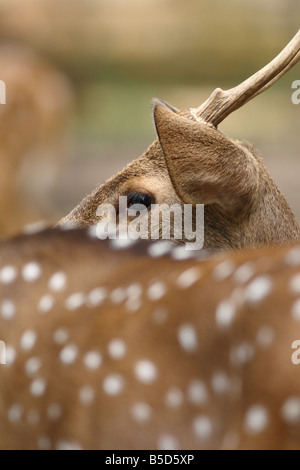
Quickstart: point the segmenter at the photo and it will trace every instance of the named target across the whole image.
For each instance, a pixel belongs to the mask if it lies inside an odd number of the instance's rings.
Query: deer
[[[185,247],[160,240],[99,240],[92,229],[68,229],[57,228],[20,236],[0,244],[0,335],[6,346],[6,364],[0,365],[0,449],[76,450],[83,449],[126,450],[265,449],[300,449],[300,348],[300,244],[216,254],[195,252],[190,257]]]
[[[0,179],[0,237],[8,237],[20,232],[24,225],[46,219],[54,224],[61,214],[50,201],[49,192],[57,174],[62,166],[67,154],[67,134],[66,129],[73,109],[73,93],[70,83],[63,73],[41,56],[30,48],[19,45],[2,42],[0,46],[0,60],[1,64],[0,79],[4,82],[7,96],[4,104],[0,104],[0,116],[1,132],[0,155],[1,170]]]
[[[228,251],[297,242],[299,238],[299,226],[291,209],[270,175],[258,154],[250,144],[231,139],[218,130],[218,125],[231,113],[267,89],[296,64],[300,57],[300,29],[290,42],[275,59],[252,76],[234,88],[224,91],[218,88],[212,94],[203,104],[196,108],[180,111],[162,100],[156,99],[152,100],[152,109],[157,138],[142,156],[132,162],[119,173],[98,187],[59,222],[58,226],[69,225],[84,227],[98,223],[101,217],[98,211],[99,205],[112,204],[118,210],[119,196],[127,196],[129,209],[132,204],[141,204],[148,208],[143,217],[150,219],[152,204],[204,205],[205,211],[204,240],[204,248],[211,251],[224,250]],[[173,242],[183,243],[184,239]],[[151,229],[148,234],[151,239]]]

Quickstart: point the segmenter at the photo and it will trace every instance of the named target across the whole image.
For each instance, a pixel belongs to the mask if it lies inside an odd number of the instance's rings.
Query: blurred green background
[[[150,100],[154,95],[162,98],[179,108],[195,107],[207,98],[215,87],[228,88],[234,86],[270,61],[289,41],[299,28],[300,0],[72,0],[0,0],[0,39],[29,45],[49,59],[68,76],[73,86],[76,102],[72,130],[73,138],[68,153],[68,161],[61,168],[50,196],[62,214],[66,214],[87,192],[142,153],[155,137],[150,112]],[[271,89],[229,117],[219,128],[236,139],[251,141],[260,151],[269,170],[287,197],[300,221],[300,197],[298,193],[300,169],[300,134],[299,129],[300,107],[292,104],[292,82],[300,78],[300,63]]]

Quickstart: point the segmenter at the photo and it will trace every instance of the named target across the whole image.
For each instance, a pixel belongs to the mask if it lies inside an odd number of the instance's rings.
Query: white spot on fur
[[[253,263],[247,262],[238,267],[234,274],[234,278],[235,282],[239,284],[243,284],[249,281],[251,277],[255,274],[255,267]]]
[[[211,419],[206,416],[198,416],[194,421],[193,423],[193,427],[195,435],[202,440],[206,440],[210,438],[212,434],[213,428],[212,422]]]
[[[107,295],[107,292],[105,288],[96,288],[91,291],[88,293],[86,301],[88,306],[91,307],[95,307],[100,305],[105,299]]]
[[[37,337],[35,332],[32,330],[28,330],[24,332],[21,338],[21,347],[24,351],[28,351],[32,349],[34,347],[36,340]]]
[[[123,340],[119,339],[113,339],[115,340],[111,340],[108,346],[108,351],[110,356],[114,359],[120,359],[124,357],[126,353],[127,349],[126,343]]]
[[[40,450],[50,450],[52,447],[50,439],[46,436],[41,436],[40,438],[39,436],[37,443],[39,451]]]
[[[38,304],[38,311],[42,314],[49,312],[53,307],[54,305],[54,299],[52,295],[45,294],[47,295],[42,296]]]
[[[17,275],[17,269],[13,266],[4,266],[0,271],[0,282],[2,282],[4,284],[8,284],[12,282],[16,279]]]
[[[66,308],[73,311],[81,307],[85,302],[85,296],[82,292],[78,292],[71,295],[66,299],[65,304]]]
[[[109,395],[114,396],[118,395],[123,391],[124,387],[124,380],[122,376],[118,374],[110,374],[104,379],[103,384],[103,388],[105,392]]]
[[[95,393],[94,389],[90,386],[87,385],[80,388],[79,393],[79,398],[80,402],[84,405],[88,405],[92,403],[93,403],[95,397]]]
[[[84,358],[84,363],[87,368],[91,370],[95,370],[99,368],[102,363],[102,358],[101,354],[97,351],[91,351],[87,353],[86,354]]]
[[[28,359],[25,364],[25,371],[28,376],[32,376],[36,374],[40,368],[41,366],[41,360],[37,357],[33,357],[29,359]]]
[[[142,303],[141,299],[137,298],[129,298],[126,302],[125,307],[128,312],[134,312],[140,309],[142,305]]]
[[[189,385],[187,391],[187,395],[190,402],[196,405],[201,405],[207,401],[208,395],[207,389],[205,384],[200,380],[194,379]]]
[[[255,353],[254,347],[249,343],[245,342],[234,348],[231,350],[230,357],[231,361],[233,365],[243,365],[250,362],[253,358]]]
[[[218,325],[219,326],[223,328],[223,327],[227,327],[232,323],[235,316],[236,310],[234,303],[229,299],[228,299],[221,301],[216,310],[216,321]]]
[[[23,227],[22,228],[22,233],[24,233],[26,235],[32,235],[40,232],[44,230],[48,227],[47,223],[44,221],[39,221],[33,223],[27,224]]]
[[[155,365],[151,361],[147,360],[141,360],[139,361],[138,361],[135,367],[135,374],[139,381],[146,384],[149,384],[156,380],[157,376],[157,369]]]
[[[248,432],[252,434],[257,434],[263,432],[267,426],[269,421],[269,417],[266,408],[260,405],[253,405],[247,412],[245,418],[245,427]]]
[[[285,258],[286,262],[289,266],[296,266],[300,265],[300,247],[293,247],[292,249],[288,251]]]
[[[136,240],[134,240],[128,237],[129,238],[119,239],[121,238],[112,239],[110,240],[110,244],[112,248],[116,250],[129,248],[130,247],[136,243]]]
[[[189,324],[185,324],[181,325],[178,331],[178,339],[181,346],[186,352],[191,353],[192,353],[197,350],[198,346],[198,341],[197,334],[193,325]]]
[[[159,281],[154,283],[148,288],[147,294],[149,299],[153,301],[159,300],[160,298],[164,296],[166,292],[166,288],[164,283]]]
[[[126,310],[130,312],[134,312],[140,309],[142,305],[141,294],[142,296],[142,287],[138,284],[133,284],[127,288],[125,292],[125,297],[127,296],[128,297],[126,302],[125,305]]]
[[[6,348],[6,366],[9,366],[13,364],[15,360],[16,356],[16,352],[14,348],[13,347],[8,345]]]
[[[272,282],[268,277],[264,276],[260,276],[251,281],[248,285],[245,290],[245,300],[249,302],[254,303],[262,301],[270,292],[272,288]]]
[[[195,255],[196,254],[192,251],[194,250],[187,250],[185,246],[179,246],[174,248],[173,248],[171,252],[171,257],[175,260],[186,260],[194,257]]]
[[[172,244],[168,242],[163,240],[160,240],[150,245],[148,249],[148,252],[150,256],[155,258],[164,256],[170,252],[172,248]]]
[[[256,337],[256,341],[258,345],[262,347],[266,347],[270,346],[273,342],[275,337],[275,333],[273,328],[266,326],[262,326],[258,331]]]
[[[1,304],[1,311],[2,317],[6,320],[10,320],[14,317],[16,313],[16,309],[15,305],[12,301],[8,300],[3,300]]]
[[[110,297],[111,301],[116,304],[120,304],[121,303],[125,300],[126,296],[126,290],[122,287],[118,287],[111,292]]]
[[[46,384],[45,380],[41,378],[37,378],[31,383],[30,387],[30,391],[32,395],[38,397],[43,395],[46,389]]]
[[[60,359],[62,363],[69,365],[74,363],[77,357],[78,353],[78,348],[74,345],[68,345],[62,349],[60,353]]]
[[[57,292],[64,290],[66,286],[66,280],[67,282],[66,274],[62,272],[55,272],[57,273],[53,274],[49,281],[48,286],[50,290]]]
[[[225,260],[218,264],[213,271],[213,278],[217,281],[221,281],[225,279],[230,276],[233,272],[235,268],[235,264],[230,260]]]
[[[183,402],[183,393],[180,388],[176,387],[171,387],[167,392],[165,396],[165,401],[166,405],[172,408],[176,408],[180,406]]]
[[[41,268],[40,264],[39,264],[35,262],[30,262],[23,267],[22,272],[23,279],[27,282],[31,282],[29,283],[36,281],[40,276],[42,271]]]
[[[177,285],[182,289],[186,289],[190,287],[201,278],[201,273],[199,269],[195,267],[192,267],[180,274],[177,280]]]
[[[78,451],[82,450],[82,448],[79,444],[74,441],[59,441],[57,445],[56,450],[63,451]]]
[[[133,283],[126,288],[126,293],[129,298],[137,298],[141,296],[143,291],[142,285],[138,283]]]
[[[8,410],[8,418],[11,423],[17,423],[21,421],[24,410],[24,409],[23,405],[19,404],[13,404]]]
[[[179,448],[179,444],[177,439],[173,436],[169,435],[163,435],[159,437],[158,444],[158,450],[176,450]]]
[[[148,404],[144,402],[137,402],[132,406],[131,411],[132,416],[136,422],[140,423],[144,423],[150,419],[152,413],[152,409],[149,404]]]
[[[292,425],[294,424],[298,424],[300,421],[300,397],[293,396],[288,398],[283,405],[281,410],[281,414],[283,418],[287,423]]]
[[[225,372],[216,372],[212,377],[211,381],[212,389],[213,389],[215,393],[220,394],[228,392],[230,387],[230,380],[228,376]]]
[[[62,410],[60,405],[56,403],[53,403],[48,406],[47,411],[48,418],[52,421],[56,421],[60,418],[62,414]]]
[[[69,337],[69,333],[67,329],[65,328],[60,328],[56,330],[53,335],[53,339],[55,343],[60,345],[65,344]]]
[[[98,233],[97,225],[93,225],[89,227],[88,226],[87,233],[88,237],[92,239],[97,239],[99,238]]]
[[[295,275],[294,275],[290,281],[290,290],[295,294],[299,294],[300,292],[300,275],[299,273]]]

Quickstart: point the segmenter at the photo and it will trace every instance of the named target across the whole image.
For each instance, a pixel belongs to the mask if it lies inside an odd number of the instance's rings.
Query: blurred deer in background
[[[0,45],[0,79],[6,83],[6,104],[0,105],[0,129],[1,134],[0,145],[0,236],[6,236],[19,232],[24,225],[41,219],[45,219],[53,223],[59,215],[57,210],[51,207],[47,194],[59,169],[61,169],[66,154],[66,125],[70,117],[72,105],[72,94],[70,85],[64,76],[51,65],[28,48],[14,45]]]
[[[0,245],[1,266],[0,273],[0,324],[1,340],[6,342],[6,365],[0,366],[0,449],[300,449],[300,373],[293,358],[300,358],[300,352],[292,348],[300,338],[300,246],[269,248],[219,256],[185,258],[189,252],[164,241],[155,242],[122,240],[101,241],[95,238],[90,229],[63,231],[57,229],[18,238]]]
[[[272,62],[241,84],[227,92],[217,89],[206,102],[198,108],[180,112],[160,100],[153,100],[153,115],[158,138],[141,157],[131,163],[121,172],[96,189],[62,220],[59,224],[69,223],[79,226],[87,226],[98,222],[97,210],[99,205],[108,203],[118,206],[118,197],[128,195],[129,207],[131,202],[144,204],[150,209],[151,204],[205,204],[205,247],[210,250],[223,249],[231,250],[240,248],[279,244],[299,240],[300,230],[292,211],[264,166],[261,159],[250,145],[229,139],[216,128],[226,116],[269,87],[294,65],[300,59],[300,30],[294,38]],[[150,218],[151,210],[144,216]]]

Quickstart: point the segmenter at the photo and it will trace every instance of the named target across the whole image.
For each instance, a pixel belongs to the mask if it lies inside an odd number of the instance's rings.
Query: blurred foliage
[[[0,5],[0,24],[2,33],[23,39],[60,61],[78,82],[92,79],[122,82],[127,79],[145,82],[199,83],[221,79],[225,82],[239,79],[273,56],[299,27],[298,21],[300,10],[299,0],[213,0],[87,0],[1,0]]]
[[[110,138],[130,134],[139,122],[139,133],[143,134],[150,121],[141,118],[147,111],[150,96],[159,94],[169,86],[179,85],[184,86],[231,86],[245,78],[273,57],[292,36],[299,27],[300,1],[295,0],[209,0],[54,0],[0,0],[0,33],[4,39],[11,38],[25,41],[53,59],[71,78],[76,88],[80,110],[79,128],[82,135],[86,130],[90,138],[94,135]],[[284,86],[283,80],[279,86]]]

